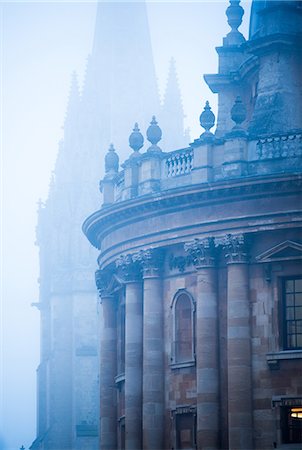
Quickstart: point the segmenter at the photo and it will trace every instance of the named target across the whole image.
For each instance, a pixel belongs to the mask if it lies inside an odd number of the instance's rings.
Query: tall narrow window
[[[194,303],[190,295],[184,291],[180,291],[176,296],[173,303],[173,317],[174,321],[173,328],[174,329],[172,359],[172,363],[185,363],[194,361]]]
[[[283,327],[284,349],[302,349],[302,278],[288,278],[283,280]]]

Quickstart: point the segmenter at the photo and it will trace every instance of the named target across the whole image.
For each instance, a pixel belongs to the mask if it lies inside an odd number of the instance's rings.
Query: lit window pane
[[[286,283],[286,292],[293,292],[294,290],[294,281],[292,280],[287,280]]]

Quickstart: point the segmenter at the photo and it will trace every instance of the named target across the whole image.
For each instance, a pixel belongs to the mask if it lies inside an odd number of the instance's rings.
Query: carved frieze
[[[195,239],[192,241],[185,243],[184,247],[185,251],[189,254],[192,259],[193,263],[196,268],[209,267],[215,267],[215,247],[214,243],[213,238],[205,238],[203,239]]]
[[[233,235],[228,233],[227,235],[220,237],[215,238],[215,246],[217,247],[221,246],[225,253],[225,257],[228,264],[241,263],[246,263],[248,259],[247,250],[246,239],[244,234],[239,234]]]
[[[185,256],[180,255],[176,256],[174,254],[170,254],[169,259],[169,269],[172,270],[178,269],[182,274],[185,270],[185,269],[193,265],[193,261],[191,255],[189,254]]]

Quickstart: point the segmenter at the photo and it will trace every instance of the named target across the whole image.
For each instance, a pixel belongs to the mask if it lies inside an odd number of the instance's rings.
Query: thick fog
[[[24,0],[16,2],[1,2],[1,175],[1,334],[0,450],[18,450],[23,444],[27,450],[36,435],[36,368],[39,362],[39,311],[30,305],[39,299],[38,284],[39,270],[38,249],[35,245],[36,210],[39,198],[45,201],[62,131],[72,72],[77,71],[81,85],[83,81],[87,56],[91,52],[97,3],[90,1],[72,1],[68,2],[42,1],[29,2]],[[161,95],[164,91],[170,58],[175,58],[186,118],[185,126],[190,128],[191,141],[200,136],[199,116],[207,99],[216,112],[216,99],[203,80],[203,74],[217,72],[217,55],[214,48],[222,44],[222,38],[230,31],[225,14],[228,1],[209,2],[196,0],[191,2],[171,1],[153,1],[147,2],[155,66]],[[241,30],[246,37],[248,26],[249,2],[242,2],[245,12]]]

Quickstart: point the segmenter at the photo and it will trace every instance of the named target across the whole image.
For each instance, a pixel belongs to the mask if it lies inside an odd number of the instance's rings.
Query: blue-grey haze
[[[39,315],[37,310],[29,305],[38,300],[38,249],[34,246],[36,219],[36,201],[47,197],[48,186],[62,132],[69,89],[71,71],[76,70],[82,83],[84,75],[87,56],[91,50],[96,9],[96,2],[69,1],[60,3],[47,1],[29,2],[25,0],[17,2],[1,2],[1,161],[3,165],[1,184],[1,228],[2,232],[1,253],[1,295],[0,450],[11,450],[20,448],[22,444],[27,448],[35,437],[35,370],[39,360]],[[229,30],[225,15],[227,1],[210,2],[202,1],[184,2],[171,0],[164,2],[148,2],[148,10],[155,64],[160,91],[163,95],[171,55],[176,61],[186,119],[185,125],[191,127],[191,139],[200,135],[198,118],[205,100],[209,99],[216,111],[215,96],[210,93],[202,77],[203,73],[216,73],[217,60],[214,47],[220,45],[223,37]],[[241,30],[246,34],[249,12],[249,2],[243,2],[246,12]]]

